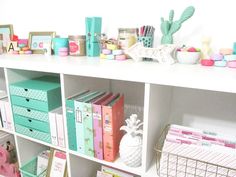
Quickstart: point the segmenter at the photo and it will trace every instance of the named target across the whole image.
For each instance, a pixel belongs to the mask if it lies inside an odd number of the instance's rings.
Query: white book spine
[[[2,123],[4,128],[8,128],[7,124],[6,113],[5,108],[5,104],[3,100],[0,100],[0,107],[1,115]]]
[[[56,114],[57,129],[58,145],[58,146],[63,147],[65,147],[65,137],[64,128],[63,119],[63,115],[61,114]]]
[[[51,137],[51,141],[53,145],[58,146],[58,143],[57,130],[56,114],[53,112],[49,112],[49,119],[50,129]]]

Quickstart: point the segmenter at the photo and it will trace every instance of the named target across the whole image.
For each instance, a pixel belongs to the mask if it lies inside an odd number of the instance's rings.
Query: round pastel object
[[[225,67],[227,65],[227,61],[223,60],[219,61],[215,61],[214,63],[214,66],[221,67]]]
[[[113,60],[114,59],[114,55],[110,54],[111,55],[106,55],[106,59]]]
[[[30,50],[26,50],[28,51],[24,51],[24,54],[32,54],[32,51]]]
[[[13,51],[12,54],[19,54],[19,51]]]
[[[228,61],[227,66],[230,68],[236,68],[236,61]]]
[[[116,55],[115,58],[117,60],[126,60],[126,55],[122,54],[123,55]]]
[[[106,59],[106,55],[102,53],[100,55],[101,60],[102,59]]]
[[[21,43],[23,44],[18,44],[18,47],[22,48],[27,46],[25,45],[27,44],[25,44]]]
[[[214,64],[214,60],[210,59],[201,59],[201,65],[206,66],[213,66]]]
[[[113,50],[112,53],[114,55],[122,55],[123,54],[123,50]]]
[[[23,47],[22,49],[23,51],[27,51],[30,50],[29,47]]]
[[[224,58],[224,60],[228,61],[232,61],[236,60],[236,55],[225,55]]]
[[[224,56],[221,54],[214,54],[211,56],[211,60],[212,59],[216,61],[218,61],[223,60]]]
[[[117,50],[118,46],[115,44],[107,44],[107,49],[112,50]]]
[[[59,48],[58,54],[60,55],[58,56],[68,56],[68,48],[64,47],[60,47],[62,48]]]
[[[24,51],[19,51],[19,54],[24,54]]]
[[[102,52],[103,54],[108,55],[112,53],[113,52],[109,49],[103,49]]]
[[[231,55],[233,53],[233,49],[229,48],[224,48],[220,49],[219,53],[223,55]]]

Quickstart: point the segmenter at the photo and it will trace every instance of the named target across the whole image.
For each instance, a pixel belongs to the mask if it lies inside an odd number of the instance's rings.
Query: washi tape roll
[[[223,48],[219,50],[219,53],[223,55],[231,55],[233,53],[233,49],[229,48]]]
[[[30,50],[26,51],[24,51],[24,54],[32,54],[32,51]]]
[[[232,61],[236,60],[236,55],[225,55],[224,58],[224,60],[228,61]]]
[[[212,59],[216,61],[218,61],[223,60],[224,56],[221,54],[214,54],[211,56],[211,60]]]
[[[201,65],[206,66],[213,66],[214,64],[214,60],[210,59],[202,59],[201,61]]]
[[[112,50],[117,50],[118,48],[119,47],[115,44],[107,44],[106,47],[107,45],[107,49]]]
[[[115,58],[117,60],[126,60],[126,55],[122,54],[123,55],[116,55]]]
[[[19,51],[13,51],[12,54],[19,54]]]
[[[22,50],[25,51],[30,50],[30,48],[28,47],[23,47]]]
[[[19,51],[19,54],[24,54],[24,51]]]
[[[109,49],[103,49],[102,52],[102,54],[108,55],[112,53],[113,52]]]
[[[25,45],[27,44],[25,44],[21,43],[23,44],[18,44],[18,47],[22,48],[27,46]]]
[[[124,53],[123,50],[118,50],[120,49],[117,50],[113,50],[112,53],[114,55],[122,55]]]
[[[225,67],[227,65],[227,61],[223,60],[219,61],[215,61],[214,66],[221,67]]]
[[[115,58],[114,55],[110,54],[112,55],[106,55],[106,59],[113,60]]]
[[[236,68],[236,61],[228,61],[227,66],[230,68]]]
[[[101,60],[102,59],[106,59],[106,55],[102,53],[100,55]]]
[[[64,47],[60,47],[62,48],[59,48],[58,54],[60,55],[58,56],[68,56],[68,48]]]

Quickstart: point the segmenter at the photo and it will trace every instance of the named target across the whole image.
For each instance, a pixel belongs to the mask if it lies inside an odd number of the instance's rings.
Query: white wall
[[[222,47],[232,47],[236,35],[235,14],[235,2],[232,0],[219,0],[215,1],[209,0],[161,0],[120,0],[118,1],[110,0],[30,0],[0,0],[0,24],[13,24],[15,33],[22,38],[28,36],[28,32],[33,31],[47,31],[52,30],[56,31],[58,35],[66,36],[69,34],[85,34],[85,16],[102,16],[103,18],[102,31],[108,33],[110,37],[117,37],[117,29],[120,27],[139,27],[144,24],[156,26],[155,41],[156,45],[160,43],[161,34],[160,29],[160,17],[168,18],[169,10],[174,8],[176,16],[175,20],[179,18],[184,8],[190,5],[195,6],[196,10],[194,16],[183,24],[181,30],[175,34],[175,42],[190,45],[194,45],[197,47],[201,47],[201,40],[202,36],[208,36],[212,37],[212,46],[215,50]]]

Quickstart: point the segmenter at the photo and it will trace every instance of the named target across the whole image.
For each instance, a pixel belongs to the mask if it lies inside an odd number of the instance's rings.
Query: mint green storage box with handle
[[[48,143],[51,143],[51,137],[50,133],[45,133],[45,132],[34,129],[24,126],[17,124],[15,124],[15,131],[18,133],[34,138]]]
[[[50,133],[50,130],[49,123],[41,121],[36,120],[31,118],[24,117],[19,115],[14,115],[14,120],[16,125],[17,124],[31,128],[37,130],[47,133]]]
[[[30,108],[34,108],[38,110],[46,111],[50,111],[56,108],[61,106],[61,92],[60,81],[58,77],[52,76],[43,76],[41,77],[22,81],[11,84],[10,85],[9,87],[11,98],[13,97],[12,102],[13,105],[22,105],[23,98],[24,98],[24,105],[30,106]],[[38,104],[39,106],[39,110],[36,106],[32,106],[32,104]],[[25,103],[28,99],[32,102],[30,103]],[[20,98],[17,97],[22,97],[22,101]]]
[[[12,108],[13,114],[19,115],[25,117],[32,118],[36,120],[43,121],[49,123],[49,119],[48,112],[44,112],[29,108],[15,105],[12,105]]]

